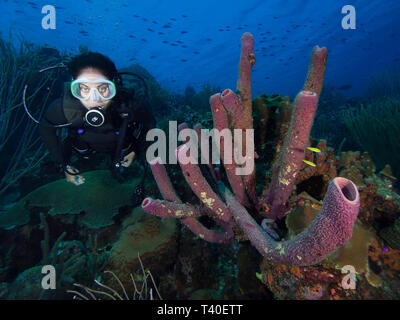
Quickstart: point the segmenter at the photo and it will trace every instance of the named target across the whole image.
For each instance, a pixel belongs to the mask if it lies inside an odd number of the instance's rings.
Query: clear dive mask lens
[[[71,82],[71,92],[74,97],[82,101],[102,102],[107,101],[113,98],[116,94],[116,88],[114,83],[104,78],[99,78],[95,80],[91,80],[87,78],[83,77],[78,79]]]

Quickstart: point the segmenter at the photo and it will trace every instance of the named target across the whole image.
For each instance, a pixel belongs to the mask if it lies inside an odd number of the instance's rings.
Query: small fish
[[[170,28],[172,27],[168,24],[166,24],[161,27],[163,28]]]
[[[180,34],[184,34],[189,32],[185,30],[184,30],[180,32],[182,33]]]
[[[313,166],[311,167],[316,167],[316,164],[310,161],[306,160],[301,160],[308,165]]]
[[[313,152],[319,153],[322,151],[320,149],[312,147],[308,147],[305,149],[307,149]]]
[[[317,203],[312,203],[312,208],[319,210],[322,208],[322,205]]]

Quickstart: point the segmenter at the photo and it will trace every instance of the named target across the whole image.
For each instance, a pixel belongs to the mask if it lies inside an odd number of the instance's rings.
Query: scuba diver
[[[87,160],[92,152],[105,153],[111,156],[113,166],[112,171],[114,178],[121,167],[129,167],[139,154],[145,152],[146,144],[145,138],[147,131],[155,127],[155,120],[151,112],[148,103],[136,101],[133,93],[122,87],[122,78],[115,65],[108,57],[96,52],[87,52],[76,56],[67,64],[67,68],[74,81],[65,84],[63,96],[52,102],[40,123],[40,134],[44,143],[60,169],[64,172],[67,181],[76,185],[84,184],[85,178],[80,173],[69,161],[73,150]],[[147,167],[146,161],[142,180],[136,188],[132,196],[132,200],[135,205],[143,201],[143,183]],[[60,128],[67,123],[67,137],[62,141],[58,133]]]

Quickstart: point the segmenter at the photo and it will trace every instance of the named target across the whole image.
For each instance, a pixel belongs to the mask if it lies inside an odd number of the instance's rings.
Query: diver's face
[[[96,88],[99,94],[106,98],[110,93],[109,88],[106,84],[99,83],[81,82],[79,86],[80,95],[84,98],[88,98],[92,91],[91,88]],[[106,76],[99,71],[95,69],[91,68],[86,68],[81,71],[77,78],[77,80],[82,78],[86,78],[94,81],[100,78],[104,78],[107,79]],[[104,110],[110,105],[112,99],[104,101],[93,101],[90,99],[86,100],[81,100],[81,102],[86,108],[90,110],[90,109],[95,107],[99,107]]]

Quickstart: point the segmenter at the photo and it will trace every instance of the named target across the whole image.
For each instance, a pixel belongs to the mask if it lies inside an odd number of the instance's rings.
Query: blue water
[[[84,45],[93,51],[98,51],[110,57],[120,69],[134,63],[142,65],[166,88],[173,92],[181,93],[188,84],[197,89],[205,82],[225,88],[236,88],[237,69],[240,53],[240,36],[247,31],[254,35],[257,63],[253,70],[253,97],[262,93],[279,93],[293,96],[301,89],[307,70],[309,58],[313,45],[327,46],[329,53],[325,82],[335,86],[351,85],[345,94],[349,96],[362,95],[366,81],[371,73],[386,67],[400,64],[400,27],[397,21],[400,13],[400,2],[396,0],[374,1],[359,0],[349,1],[336,0],[280,1],[276,0],[218,1],[209,0],[199,1],[158,1],[154,0],[138,1],[36,1],[2,0],[0,14],[1,21],[0,30],[6,36],[11,28],[13,34],[21,33],[26,39],[35,43],[48,45],[73,54],[78,53],[78,45]],[[43,30],[41,23],[43,16],[41,10],[44,5],[53,5],[56,9],[56,30]],[[352,4],[356,10],[356,29],[343,30],[341,23],[344,16],[341,12],[343,5]]]

